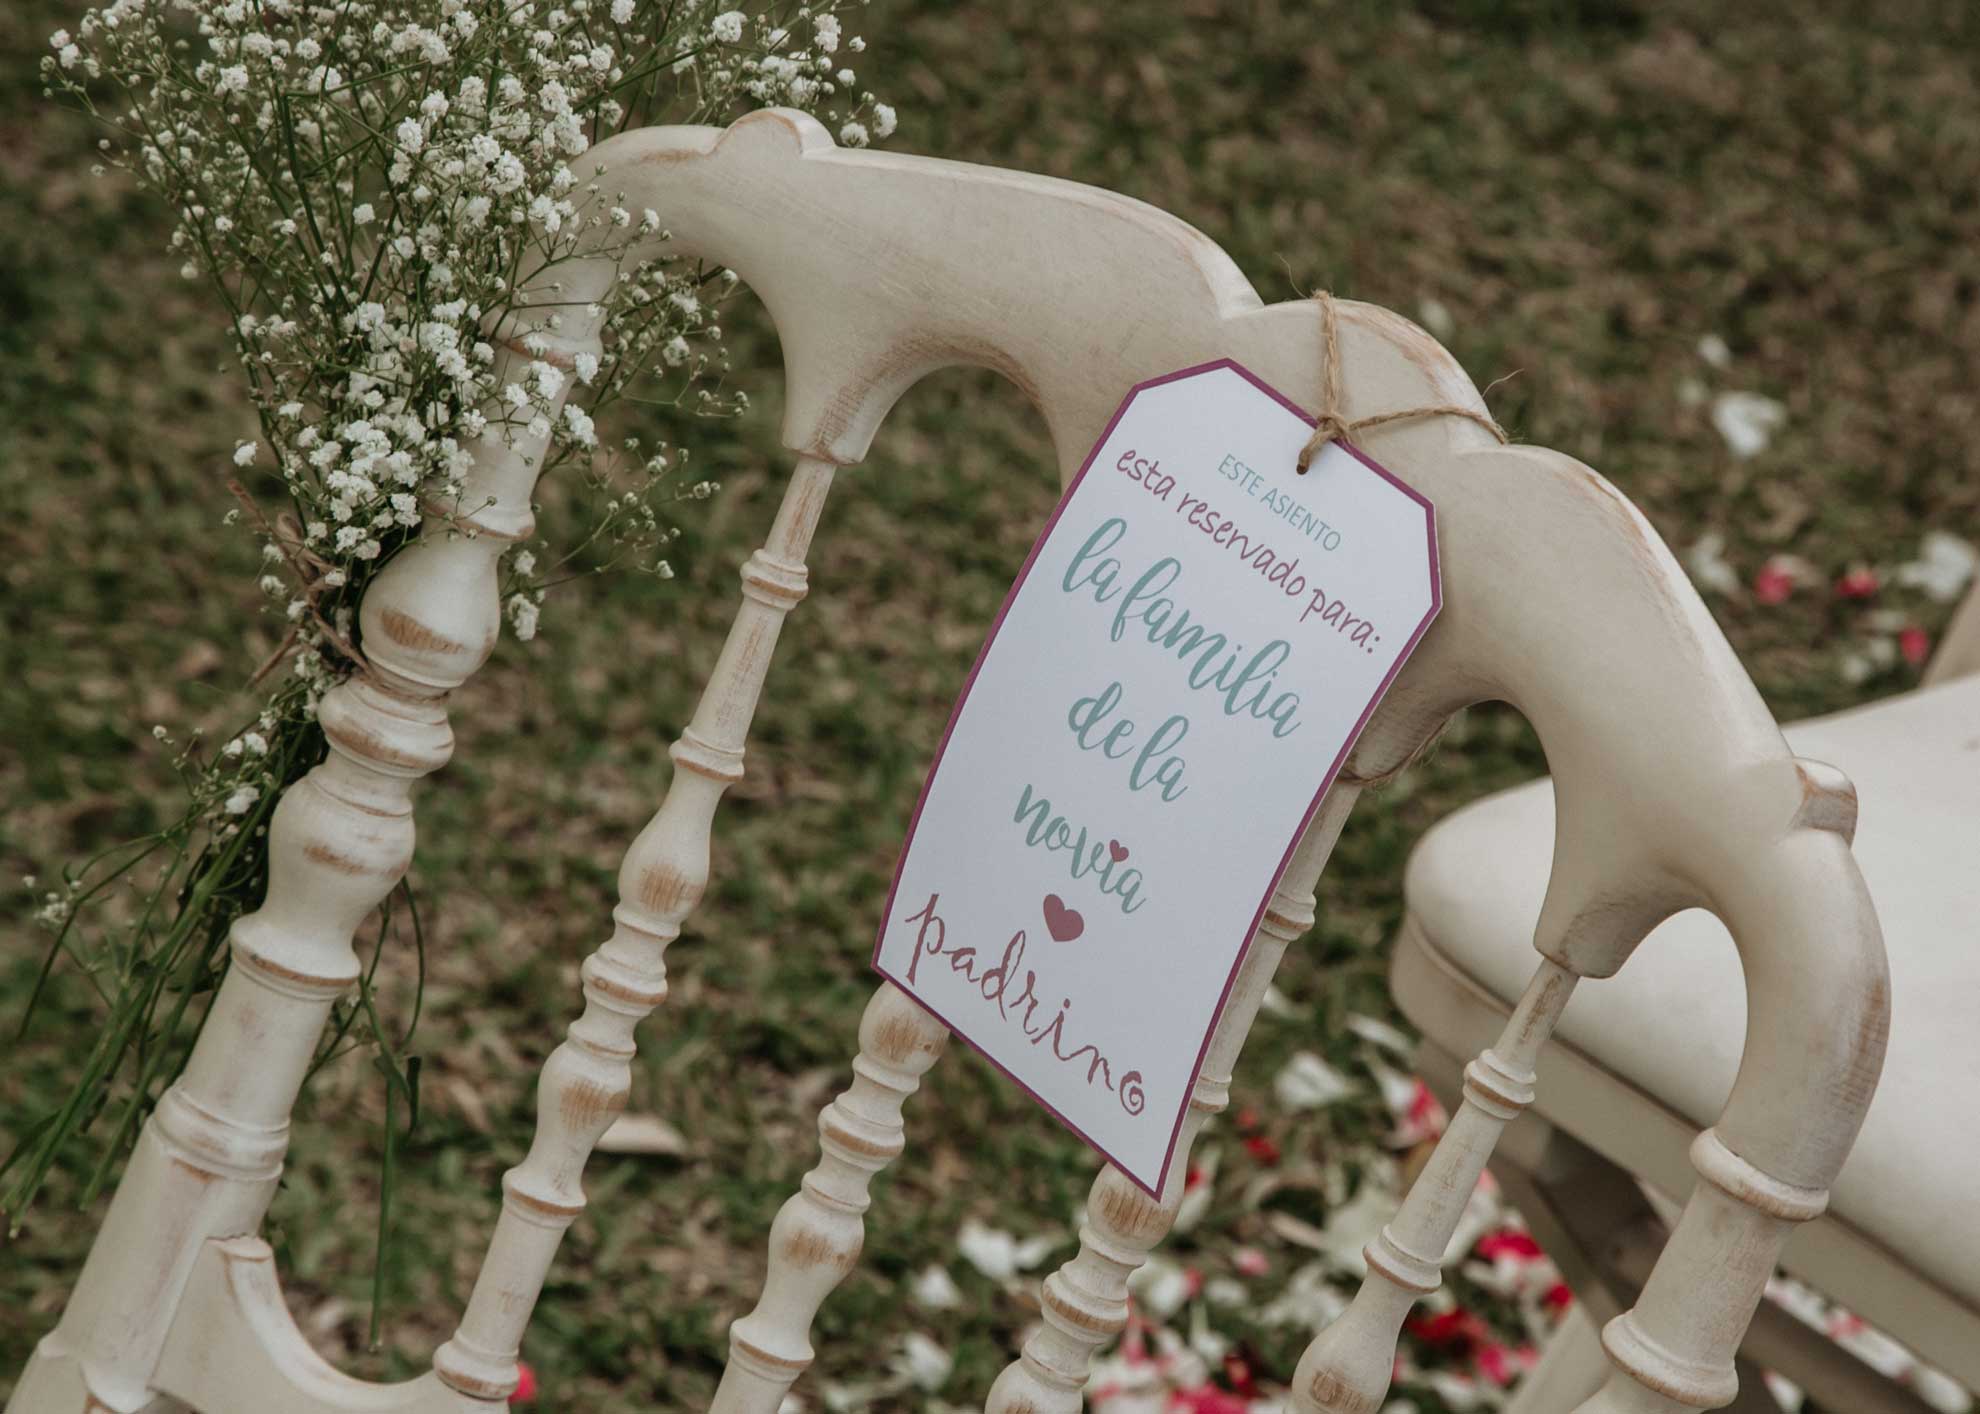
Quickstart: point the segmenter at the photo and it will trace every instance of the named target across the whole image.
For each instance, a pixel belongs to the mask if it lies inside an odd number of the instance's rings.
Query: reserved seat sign
[[[957,704],[912,818],[876,946],[874,965],[1151,1194],[1160,1195],[1207,1043],[1280,872],[1359,733],[1440,606],[1433,508],[1427,500],[1351,447],[1330,443],[1304,475],[1295,466],[1314,424],[1292,402],[1228,359],[1134,387],[1069,489],[1014,584]]]

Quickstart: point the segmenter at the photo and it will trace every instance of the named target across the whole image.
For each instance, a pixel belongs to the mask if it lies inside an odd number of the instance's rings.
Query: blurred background
[[[1581,457],[1632,496],[1685,562],[1776,714],[1786,721],[1906,688],[1945,622],[1980,518],[1974,369],[1980,366],[1980,12],[1960,5],[1432,0],[1412,4],[875,0],[862,77],[901,112],[890,148],[1028,169],[1110,187],[1169,209],[1220,242],[1268,300],[1321,288],[1395,308],[1432,330],[1473,374],[1515,436]],[[875,921],[919,781],[986,626],[1056,496],[1043,428],[1010,386],[960,373],[921,386],[891,418],[868,465],[843,477],[813,553],[813,595],[788,625],[741,783],[718,818],[712,893],[669,958],[674,994],[644,1033],[634,1105],[665,1122],[660,1155],[600,1158],[525,1348],[540,1408],[630,1411],[704,1404],[724,1359],[726,1323],[755,1299],[769,1218],[815,1157],[815,1112],[847,1079]],[[256,433],[207,288],[178,278],[165,215],[119,178],[93,179],[91,127],[42,99],[38,61],[76,4],[14,0],[0,14],[0,874],[11,899],[0,960],[0,1142],[58,1096],[98,1001],[70,974],[18,1039],[12,1033],[41,952],[21,880],[157,824],[180,798],[152,724],[223,731],[247,709],[241,684],[279,638],[250,533],[220,531],[234,442]],[[605,574],[553,592],[534,642],[508,640],[454,703],[457,756],[420,794],[416,885],[429,930],[421,1123],[401,1151],[400,1214],[384,1265],[384,1342],[368,1350],[383,1086],[358,1056],[317,1078],[270,1222],[301,1326],[356,1374],[406,1376],[453,1327],[494,1217],[497,1177],[527,1145],[535,1070],[577,1010],[576,963],[604,935],[618,858],[666,787],[666,757],[735,609],[735,566],[764,533],[783,478],[775,343],[743,297],[727,320],[748,417],[675,428],[723,491],[687,514],[673,582]],[[1323,883],[1319,927],[1290,953],[1240,1069],[1232,1110],[1200,1143],[1192,1215],[1142,1293],[1150,1346],[1197,1409],[1236,1409],[1288,1376],[1313,1323],[1348,1289],[1368,1212],[1380,1217],[1434,1119],[1409,1077],[1383,980],[1404,855],[1424,828],[1462,802],[1545,769],[1524,722],[1491,708],[1468,712],[1428,762],[1361,806]],[[1067,1257],[1095,1160],[972,1054],[952,1051],[909,1107],[909,1153],[878,1185],[864,1261],[821,1314],[805,1407],[978,1405],[1035,1312],[1034,1277]],[[1448,1273],[1453,1303],[1414,1324],[1402,1397],[1423,1414],[1496,1405],[1562,1300],[1547,1269],[1518,1252],[1517,1219],[1482,1200],[1473,1259]],[[0,1253],[0,1392],[57,1314],[101,1208],[77,1213],[78,1170],[64,1170]],[[569,489],[546,483],[544,529],[554,545]],[[381,971],[403,993],[411,964],[395,953]]]

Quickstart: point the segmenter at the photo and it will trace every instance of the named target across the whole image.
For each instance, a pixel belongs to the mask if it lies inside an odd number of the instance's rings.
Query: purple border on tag
[[[1137,1187],[1159,1203],[1171,1166],[1190,1098],[1187,1088],[1178,1104],[1159,1175],[1153,1188],[1143,1183],[1100,1144],[883,967],[879,961],[900,880],[927,799],[953,733],[979,673],[1011,607],[1054,529],[1114,430],[1138,396],[1150,389],[1224,368],[1234,372],[1310,426],[1318,420],[1234,359],[1221,358],[1136,384],[1129,391],[1101,433],[1039,535],[999,609],[953,709],[914,808],[889,889],[870,964],[876,972],[943,1024]],[[1206,1053],[1273,894],[1293,854],[1358,739],[1396,677],[1441,609],[1442,593],[1434,507],[1429,500],[1343,439],[1334,443],[1423,508],[1430,555],[1430,607],[1374,693],[1324,777],[1280,861],[1246,931],[1207,1025],[1191,1073],[1199,1076]]]

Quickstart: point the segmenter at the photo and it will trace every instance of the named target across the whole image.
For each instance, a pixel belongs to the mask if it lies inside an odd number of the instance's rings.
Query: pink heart
[[[1130,851],[1117,840],[1109,840],[1109,849],[1111,857],[1114,862],[1120,862],[1126,860]]]
[[[1083,917],[1079,912],[1069,907],[1055,894],[1048,894],[1043,901],[1043,911],[1048,930],[1055,941],[1068,942],[1077,938],[1083,933],[1085,925]]]

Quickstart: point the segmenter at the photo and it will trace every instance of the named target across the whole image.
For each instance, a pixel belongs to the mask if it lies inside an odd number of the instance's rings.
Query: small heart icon
[[[1057,894],[1048,894],[1043,901],[1043,912],[1049,933],[1055,941],[1068,942],[1077,938],[1083,933],[1085,925],[1083,915],[1065,904]]]
[[[1112,859],[1116,863],[1126,860],[1130,851],[1117,840],[1110,840],[1108,848]]]

